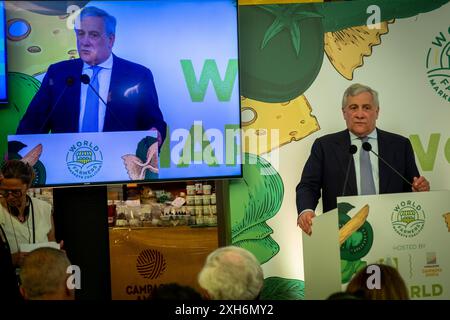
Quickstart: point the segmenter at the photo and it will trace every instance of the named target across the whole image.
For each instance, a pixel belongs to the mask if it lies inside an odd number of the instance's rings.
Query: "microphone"
[[[107,104],[97,91],[94,88],[91,84],[91,80],[89,76],[86,74],[82,74],[80,77],[80,79],[83,84],[87,84],[92,90],[98,98],[102,101],[105,106],[107,106]],[[106,108],[106,111],[110,112],[110,113],[114,118],[122,127],[123,130],[126,131],[126,127],[123,124],[118,117],[116,117],[114,113],[108,108]]]
[[[45,120],[41,126],[38,131],[39,134],[42,129],[43,129],[47,122],[50,118],[59,102],[64,94],[68,87],[71,87],[74,83],[74,77],[70,76],[67,76],[65,80],[65,85],[63,89],[60,94],[51,108],[49,113]],[[54,84],[53,83],[53,79],[50,79],[49,82],[50,85]]]
[[[392,170],[407,183],[411,186],[413,186],[411,182],[409,181],[400,173],[393,167],[375,152],[372,149],[372,147],[370,143],[368,142],[364,142],[362,145],[362,147],[365,151],[370,152],[371,152],[386,165]]]
[[[350,170],[350,166],[352,162],[352,157],[357,151],[357,146],[352,144],[349,148],[350,158],[348,162],[348,164],[345,177],[342,194],[343,197],[345,194],[346,186],[348,182],[349,174]]]
[[[103,102],[105,106],[107,105],[105,101],[103,99],[90,83],[90,77],[86,74],[82,74],[80,78],[80,79],[83,84],[87,84],[93,91],[99,99]]]

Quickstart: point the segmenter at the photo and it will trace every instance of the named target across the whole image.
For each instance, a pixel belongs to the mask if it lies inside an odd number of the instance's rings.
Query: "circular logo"
[[[393,210],[391,217],[391,221],[393,228],[398,235],[409,238],[417,235],[421,232],[424,227],[425,219],[425,214],[421,206],[413,201],[407,200],[399,203]]]
[[[356,261],[360,259],[366,255],[370,250],[372,246],[374,237],[373,234],[373,230],[370,224],[367,221],[356,231],[341,245],[340,252],[342,260],[352,261]],[[339,229],[341,229],[351,218],[346,214],[339,214]]]
[[[102,166],[103,161],[102,154],[98,146],[89,141],[79,141],[72,145],[67,154],[66,158],[66,162],[69,170],[75,177],[83,179],[88,179],[94,177],[100,170]]]
[[[439,97],[450,103],[450,43],[449,39],[450,31],[450,26],[448,31],[442,32],[442,31],[435,35],[433,40],[431,41],[432,45],[427,52],[426,63],[428,82]]]
[[[142,251],[139,255],[137,259],[136,266],[138,273],[143,277],[147,279],[155,279],[162,275],[166,268],[166,262],[162,253],[156,250],[147,249]]]

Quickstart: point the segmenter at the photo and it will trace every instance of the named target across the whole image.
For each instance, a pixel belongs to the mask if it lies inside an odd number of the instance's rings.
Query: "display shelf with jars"
[[[217,206],[214,182],[205,181],[203,182],[188,182],[157,183],[137,185],[135,184],[124,186],[122,190],[117,189],[117,187],[109,187],[108,192],[108,223],[110,227],[172,227],[181,226],[204,227],[213,227],[217,226]]]

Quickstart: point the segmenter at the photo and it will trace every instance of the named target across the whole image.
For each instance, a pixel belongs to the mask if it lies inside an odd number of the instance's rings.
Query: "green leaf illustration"
[[[338,212],[339,216],[341,214],[346,214],[355,207],[349,203],[345,202],[342,202],[337,204]]]
[[[255,155],[246,153],[244,154],[245,160],[243,168],[244,175],[243,179],[230,181],[230,199],[232,199],[230,206],[232,214],[232,237],[236,237],[241,233],[255,225],[266,221],[274,216],[280,209],[284,193],[284,188],[282,180],[280,176],[266,160]]]
[[[138,143],[138,145],[136,151],[136,156],[144,163],[148,162],[147,155],[148,150],[152,144],[157,142],[157,138],[148,136],[144,138]],[[151,170],[146,170],[145,177],[145,179],[156,179],[158,178],[158,174],[150,171]]]
[[[232,243],[244,247],[254,253],[257,257],[260,263],[264,263],[273,257],[279,250],[278,244],[269,236],[272,232],[271,228],[267,226],[266,221],[274,216],[280,208],[284,193],[284,188],[282,180],[278,173],[266,160],[255,155],[246,153],[244,156],[243,179],[230,181],[230,191],[231,229]]]
[[[351,261],[345,260],[341,260],[341,280],[342,284],[347,283],[351,280],[352,276],[367,265],[367,262],[362,260]]]
[[[269,260],[276,254],[279,252],[279,246],[270,236],[259,240],[245,240],[237,242],[233,242],[233,245],[238,246],[247,250],[253,253],[261,264],[265,263]]]
[[[264,280],[264,285],[260,297],[261,300],[304,300],[304,281],[299,280],[295,279],[289,279],[278,277],[269,277]]]
[[[237,242],[242,241],[247,239],[250,240],[255,240],[262,239],[268,236],[273,233],[273,230],[264,222],[255,225],[248,229],[243,233],[238,234],[237,236],[233,238],[233,242]]]
[[[15,134],[19,122],[27,109],[29,104],[41,85],[41,83],[33,77],[26,74],[14,72],[8,72],[8,92],[9,100],[8,104],[0,106],[0,136],[5,138],[0,140],[0,159],[3,159],[7,151],[7,135]]]
[[[295,4],[291,5],[261,5],[259,7],[275,16],[275,20],[269,27],[265,33],[260,49],[264,49],[271,39],[280,33],[283,29],[287,29],[290,33],[293,46],[297,56],[300,54],[300,28],[299,24],[301,20],[309,18],[322,18],[322,16],[313,12],[305,12],[299,4]]]

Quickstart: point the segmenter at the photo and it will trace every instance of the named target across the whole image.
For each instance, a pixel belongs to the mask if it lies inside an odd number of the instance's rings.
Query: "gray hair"
[[[71,264],[65,252],[54,248],[44,247],[32,251],[25,257],[23,265],[20,270],[21,285],[26,294],[27,298],[31,300],[35,299],[39,299],[45,295],[54,294],[61,290],[61,286],[66,286],[66,281],[68,277],[67,269]]]
[[[228,246],[217,249],[208,255],[205,264],[198,277],[198,281],[201,287],[206,290],[212,299],[217,300],[251,300],[256,299],[262,290],[264,279],[263,272],[259,262],[252,253],[242,248],[234,246]]]
[[[355,83],[350,86],[345,90],[342,101],[342,109],[344,109],[347,104],[347,100],[349,96],[355,96],[362,93],[367,92],[368,92],[372,95],[373,101],[376,107],[380,107],[379,106],[378,92],[374,90],[368,86],[357,83]]]
[[[87,17],[99,17],[103,19],[105,25],[105,29],[108,36],[113,35],[115,35],[116,23],[116,18],[105,11],[96,7],[92,6],[88,6],[90,7],[85,7],[81,12],[80,16],[80,20],[82,20]]]

